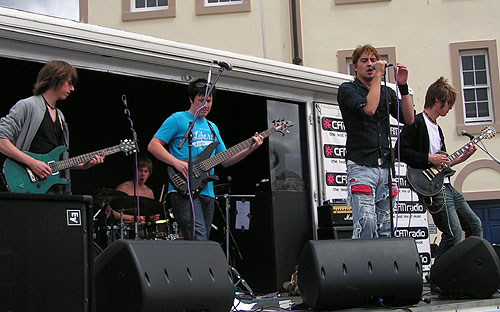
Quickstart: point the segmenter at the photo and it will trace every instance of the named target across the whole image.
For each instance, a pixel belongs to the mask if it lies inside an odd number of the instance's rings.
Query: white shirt
[[[438,125],[431,121],[429,117],[424,113],[423,112],[424,119],[427,127],[429,139],[430,146],[429,150],[430,154],[435,154],[441,151],[442,145],[441,137],[440,137]],[[449,183],[449,179],[447,176],[444,180],[444,183]]]

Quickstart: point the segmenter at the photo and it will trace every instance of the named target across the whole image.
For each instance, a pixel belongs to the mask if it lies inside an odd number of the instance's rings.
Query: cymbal
[[[126,193],[112,189],[111,189],[101,188],[103,189],[98,189],[94,191],[90,194],[92,194],[93,201],[95,206],[108,205],[111,200],[112,199],[116,197],[126,197],[127,195]]]
[[[110,205],[112,209],[117,210],[122,210],[125,212],[132,212],[136,211],[137,203],[137,196],[127,196],[125,197],[116,197],[112,199]],[[153,215],[161,213],[162,204],[159,202],[149,198],[145,197],[139,197],[140,215]]]
[[[226,194],[224,193],[229,193],[232,185],[231,183],[222,183],[220,184],[214,185],[214,194],[219,195]]]
[[[125,193],[114,189],[110,189],[102,188],[100,189],[94,190],[94,191],[90,193],[95,197],[112,197],[125,196],[129,196]]]

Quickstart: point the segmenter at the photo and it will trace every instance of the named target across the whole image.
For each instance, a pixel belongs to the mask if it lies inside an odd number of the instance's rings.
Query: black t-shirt
[[[30,146],[29,152],[40,154],[45,154],[51,151],[56,147],[64,145],[64,137],[61,122],[59,118],[59,114],[56,114],[56,120],[53,122],[47,107],[44,117],[40,126]]]

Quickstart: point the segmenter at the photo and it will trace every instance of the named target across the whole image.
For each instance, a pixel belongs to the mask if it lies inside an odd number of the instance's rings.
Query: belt
[[[384,158],[378,158],[377,161],[378,166],[382,166],[384,162]],[[355,162],[351,160],[347,160],[347,163],[345,164],[349,165],[356,164]]]

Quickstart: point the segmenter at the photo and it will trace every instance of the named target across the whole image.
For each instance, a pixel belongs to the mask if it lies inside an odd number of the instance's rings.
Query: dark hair
[[[75,68],[66,62],[59,60],[53,60],[45,64],[38,74],[37,81],[34,86],[33,91],[33,95],[39,95],[51,88],[55,89],[63,85],[65,81],[69,78],[72,85],[76,85],[78,78],[77,72]]]
[[[207,80],[203,78],[199,78],[195,80],[190,82],[187,89],[189,98],[192,101],[194,101],[194,98],[199,95],[205,95],[207,83]],[[215,86],[212,90],[211,94],[212,96],[212,100],[215,96],[216,90]],[[208,87],[209,89],[211,85],[209,83]]]
[[[370,44],[368,44],[361,46],[362,45],[358,45],[352,54],[352,60],[353,64],[356,64],[359,59],[364,52],[366,52],[373,53],[378,61],[379,59],[380,61],[380,56],[377,50]]]
[[[146,167],[149,171],[151,176],[153,169],[153,165],[152,161],[148,157],[142,156],[138,158],[138,168],[139,170],[144,167]]]
[[[457,94],[456,90],[448,83],[448,80],[441,76],[441,77],[437,79],[434,83],[429,86],[426,93],[425,100],[424,108],[433,108],[436,99],[441,103],[441,107],[447,103],[450,105],[450,109],[452,108],[455,102]]]

